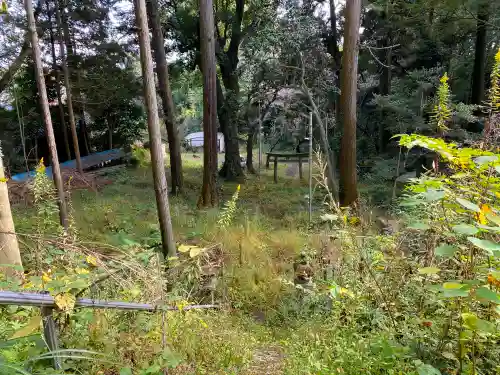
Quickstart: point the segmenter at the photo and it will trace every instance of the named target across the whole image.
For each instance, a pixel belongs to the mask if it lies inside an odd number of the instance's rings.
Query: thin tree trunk
[[[38,42],[38,38],[32,4],[32,0],[25,0],[25,7],[28,20],[28,28],[30,35],[33,54],[33,59],[35,64],[36,78],[40,100],[40,106],[42,110],[49,150],[52,162],[52,169],[54,182],[58,196],[59,212],[61,225],[67,230],[68,226],[67,213],[63,182],[61,174],[56,145],[52,122],[49,108],[46,88],[40,49]]]
[[[64,108],[61,95],[60,78],[60,72],[59,68],[57,64],[57,60],[55,48],[55,41],[53,29],[52,24],[52,11],[51,13],[49,2],[47,2],[46,5],[48,17],[51,48],[51,52],[53,65],[53,69],[56,73],[56,82],[55,86],[58,103],[59,114],[61,127],[63,134],[64,143],[66,155],[67,160],[71,160],[71,153],[68,135],[65,119],[65,115]]]
[[[68,0],[55,0],[60,2],[61,9],[60,13],[65,47],[67,52],[67,64],[77,76],[77,84],[75,87],[75,113],[79,114],[80,118],[80,125],[81,137],[83,137],[83,144],[85,148],[84,151],[85,155],[89,155],[91,147],[90,140],[88,133],[85,117],[85,109],[83,96],[82,92],[81,75],[78,65],[75,45],[71,38],[69,23],[65,10],[68,6]]]
[[[338,89],[340,85],[340,79],[339,74],[341,67],[341,55],[338,44],[337,25],[336,7],[335,0],[329,0],[330,12],[330,27],[331,29],[327,46],[329,52],[333,59],[332,67],[335,75],[335,85]],[[335,120],[337,124],[339,123],[340,107],[340,94],[336,91],[334,102],[335,116]]]
[[[471,97],[471,104],[481,104],[484,98],[485,82],[486,57],[487,37],[487,24],[489,17],[489,0],[484,0],[483,3],[478,5],[479,6],[477,18],[476,40],[475,51],[475,55],[473,71],[473,77]]]
[[[158,0],[148,0],[147,3],[149,22],[152,29],[152,40],[154,53],[156,64],[156,70],[158,78],[160,95],[162,100],[162,104],[169,146],[171,173],[171,184],[172,194],[178,194],[182,189],[183,182],[181,149],[178,128],[175,121],[175,109],[169,79],[168,67],[164,44],[164,40],[158,10]]]
[[[0,274],[4,274],[10,277],[21,277],[22,271],[9,267],[5,267],[5,265],[22,266],[22,263],[13,220],[11,210],[8,193],[8,188],[5,179],[2,150],[0,144]]]
[[[217,179],[217,88],[215,50],[213,6],[212,0],[200,0],[200,20],[201,68],[203,75],[203,120],[204,142],[204,161],[203,184],[201,195],[198,202],[198,207],[211,207],[216,205],[218,201],[216,183]]]
[[[254,169],[253,162],[253,149],[255,136],[257,128],[258,127],[253,124],[252,126],[251,124],[248,133],[248,135],[246,147],[247,154],[246,163],[247,170],[249,173],[256,174],[255,167]]]
[[[168,196],[168,188],[165,171],[165,164],[163,152],[156,96],[155,84],[151,51],[149,33],[145,0],[135,0],[136,23],[138,28],[140,52],[141,63],[144,86],[144,95],[147,113],[149,136],[151,150],[152,166],[156,199],[162,239],[163,254],[166,259],[176,256],[176,250],[171,220]]]
[[[391,68],[392,60],[392,49],[388,48],[390,45],[390,33],[387,31],[387,36],[379,43],[380,51],[380,61],[384,64],[381,68],[382,71],[379,80],[379,87],[380,95],[390,95],[392,74]],[[386,128],[385,119],[386,111],[382,109],[380,112],[381,119],[379,121],[379,130],[378,149],[379,153],[383,153],[390,138],[390,134]],[[385,21],[386,17],[386,13],[384,13],[383,20]]]
[[[340,160],[340,203],[345,206],[349,206],[356,202],[358,197],[357,186],[356,143],[357,116],[356,118],[357,88],[358,48],[361,7],[361,0],[351,0],[346,3],[346,18],[345,23],[343,57],[341,76],[341,115],[343,127],[343,134],[341,143]]]
[[[107,119],[108,129],[108,142],[109,150],[113,149],[113,123]]]
[[[57,0],[55,2],[56,14],[56,18],[58,27],[59,41],[59,50],[62,66],[65,83],[67,107],[68,109],[68,115],[72,137],[77,169],[80,174],[83,174],[83,168],[81,160],[79,145],[78,136],[76,128],[75,118],[73,108],[73,104],[71,84],[70,79],[68,65],[64,48],[64,38],[62,28],[62,22],[60,8]]]

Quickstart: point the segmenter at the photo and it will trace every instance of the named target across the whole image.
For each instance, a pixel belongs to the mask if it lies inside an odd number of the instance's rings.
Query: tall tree
[[[481,104],[484,98],[485,78],[486,60],[487,38],[487,27],[490,9],[489,0],[482,0],[478,5],[475,52],[472,82],[471,101],[472,104]]]
[[[32,3],[32,0],[26,0],[24,1],[28,24],[28,29],[30,36],[36,75],[36,79],[40,103],[40,106],[42,110],[46,133],[52,164],[52,170],[54,182],[58,197],[60,220],[62,226],[67,229],[68,225],[67,212],[63,182],[59,163],[57,150],[50,111],[48,101],[45,80],[43,70],[40,47],[38,43],[38,37]]]
[[[57,59],[55,47],[55,38],[52,23],[52,14],[49,2],[46,2],[47,14],[49,25],[49,30],[51,50],[52,64],[53,71],[55,72],[56,78],[55,84],[56,94],[58,102],[58,106],[61,128],[63,132],[63,136],[65,149],[67,160],[71,160],[71,153],[68,135],[65,118],[65,113],[63,104],[62,100],[61,89],[60,69],[57,63]]]
[[[14,225],[9,201],[8,190],[5,178],[3,163],[3,157],[0,143],[0,273],[4,273],[8,276],[16,276],[20,274],[10,267],[4,267],[7,265],[22,266],[22,263]]]
[[[216,73],[214,21],[212,0],[200,0],[200,29],[201,65],[203,76],[203,121],[204,143],[204,162],[203,185],[201,195],[197,205],[201,207],[213,206],[217,204],[217,191],[216,187],[217,169],[217,82]]]
[[[164,40],[158,9],[158,0],[148,0],[147,5],[148,17],[150,25],[152,29],[152,41],[156,64],[156,70],[158,78],[160,95],[162,100],[162,104],[169,146],[171,171],[171,184],[172,194],[175,194],[181,190],[183,185],[182,164],[180,141],[178,129],[175,119],[175,109],[170,85],[168,68],[164,44]]]
[[[343,132],[341,143],[340,158],[340,201],[342,205],[347,206],[355,203],[358,197],[357,186],[356,143],[357,115],[356,117],[358,49],[361,7],[361,0],[351,0],[346,3],[345,16],[344,44],[342,60],[341,83],[341,97],[340,101]]]
[[[220,175],[230,180],[236,179],[243,175],[239,150],[238,129],[238,104],[240,92],[239,75],[237,70],[239,61],[238,55],[243,34],[242,30],[242,26],[245,4],[245,0],[235,0],[235,10],[231,17],[227,17],[231,22],[226,22],[224,28],[224,32],[221,32],[217,26],[217,36],[216,54],[225,91],[225,94],[217,77],[217,109],[219,122],[224,135],[225,151],[225,157],[223,166],[220,172]],[[228,47],[226,48],[228,32],[230,28],[231,36]],[[222,11],[227,11],[230,9],[225,9]]]
[[[66,99],[68,111],[68,115],[72,137],[75,156],[77,169],[79,173],[83,174],[83,168],[81,160],[78,137],[73,107],[72,91],[69,72],[65,49],[62,25],[61,13],[59,7],[58,1],[56,0],[55,1],[57,28],[58,27],[59,50],[61,61],[64,78],[66,93]]]
[[[144,86],[144,93],[147,115],[153,174],[156,200],[161,232],[163,254],[165,258],[171,257],[176,255],[176,250],[171,220],[168,196],[168,189],[165,171],[165,163],[163,153],[156,95],[155,84],[151,51],[146,6],[145,0],[134,0],[136,18],[136,22],[138,30],[141,63]]]

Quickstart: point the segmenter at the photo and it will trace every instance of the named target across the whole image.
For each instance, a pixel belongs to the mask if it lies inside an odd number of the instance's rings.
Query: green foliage
[[[451,119],[450,100],[450,94],[449,90],[448,77],[446,72],[440,79],[440,85],[438,89],[437,96],[437,103],[434,108],[434,113],[433,117],[436,122],[438,132],[443,132],[448,130],[448,123]]]
[[[426,221],[429,235],[439,244],[429,255],[428,263],[438,265],[440,270],[434,266],[425,268],[433,272],[418,270],[427,276],[423,282],[428,294],[424,312],[440,305],[452,323],[443,323],[440,339],[444,348],[446,342],[453,342],[450,348],[457,348],[454,356],[464,367],[477,366],[485,371],[490,368],[489,356],[478,358],[474,348],[480,346],[482,352],[496,352],[492,346],[498,336],[498,316],[493,311],[500,300],[500,296],[495,276],[500,269],[500,246],[498,238],[500,220],[496,217],[500,212],[500,177],[497,170],[500,165],[500,155],[474,148],[459,148],[453,144],[448,144],[442,140],[416,135],[403,135],[400,140],[401,145],[410,148],[416,145],[434,151],[447,163],[450,170],[447,175],[439,174],[425,177],[407,188],[410,194],[404,200],[405,207],[416,204],[421,208],[421,218]],[[434,199],[425,199],[432,195]]]
[[[495,55],[495,60],[491,74],[491,85],[489,93],[489,102],[490,108],[493,113],[500,113],[500,48]]]
[[[238,199],[240,190],[240,185],[238,185],[236,190],[231,199],[227,202],[225,204],[221,211],[217,224],[219,225],[220,229],[224,230],[225,229],[232,224],[234,216],[236,212]]]

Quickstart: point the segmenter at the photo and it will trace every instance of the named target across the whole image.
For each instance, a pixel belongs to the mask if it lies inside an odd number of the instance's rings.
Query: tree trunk
[[[379,43],[380,51],[380,61],[384,64],[381,68],[382,71],[379,80],[379,87],[380,95],[390,95],[391,90],[392,70],[391,72],[392,56],[392,49],[388,48],[390,45],[390,33],[387,31],[387,36]],[[390,133],[385,127],[385,111],[381,109],[380,114],[381,118],[379,121],[379,130],[378,149],[379,153],[383,153],[390,138]],[[386,13],[384,13],[383,19],[386,20]]]
[[[64,108],[61,95],[60,77],[60,73],[59,68],[57,64],[57,60],[55,48],[55,41],[53,29],[52,24],[52,13],[50,9],[49,2],[47,2],[46,5],[48,17],[49,25],[50,38],[51,48],[51,53],[53,65],[53,69],[56,73],[56,81],[55,85],[60,119],[61,129],[62,129],[65,148],[66,156],[67,160],[71,160],[71,153],[68,135],[65,119],[65,115]]]
[[[219,79],[216,79],[217,93],[217,113],[221,129],[224,136],[225,157],[223,166],[219,172],[220,176],[233,181],[240,179],[243,175],[243,170],[241,166],[241,159],[239,150],[238,129],[236,109],[237,105],[237,92],[234,90],[229,90],[225,97]],[[225,84],[227,90],[228,84]]]
[[[330,33],[329,38],[327,42],[327,47],[328,51],[332,57],[333,61],[332,67],[335,75],[335,86],[339,89],[340,83],[340,79],[339,74],[341,67],[341,55],[338,44],[337,26],[336,7],[335,0],[329,0],[330,12]],[[334,101],[335,119],[337,124],[339,123],[340,111],[340,95],[337,91]]]
[[[256,174],[255,167],[254,169],[253,162],[253,149],[255,136],[257,128],[254,124],[250,124],[249,127],[247,142],[246,147],[247,155],[246,160],[246,164],[247,170],[249,173]]]
[[[90,140],[88,133],[85,117],[85,107],[82,93],[81,74],[78,65],[75,47],[71,37],[68,18],[65,10],[68,6],[68,0],[55,0],[60,2],[60,11],[64,42],[67,53],[67,65],[74,72],[76,72],[77,78],[77,84],[75,87],[75,113],[79,114],[80,118],[80,135],[83,139],[84,151],[85,155],[89,155],[91,147]]]
[[[83,174],[83,168],[81,160],[78,136],[76,128],[75,118],[73,108],[73,104],[71,84],[70,79],[68,66],[64,46],[62,26],[61,13],[59,7],[58,1],[55,1],[56,14],[56,18],[58,27],[59,41],[59,50],[65,82],[66,96],[67,105],[68,111],[68,115],[72,137],[77,169],[80,174]]]
[[[10,277],[21,277],[23,271],[14,269],[11,267],[6,267],[1,265],[23,266],[22,265],[21,257],[14,226],[8,194],[8,190],[3,167],[3,156],[0,144],[0,274],[4,274]]]
[[[346,3],[346,18],[345,23],[343,55],[341,77],[341,115],[343,127],[343,134],[341,143],[340,160],[340,203],[344,206],[349,206],[356,202],[358,197],[357,186],[356,143],[356,127],[357,79],[358,57],[358,48],[361,5],[361,0],[351,0]]]
[[[219,65],[224,86],[226,90],[225,96],[220,83],[217,79],[217,98],[218,116],[221,129],[224,135],[225,149],[225,157],[224,164],[218,175],[230,180],[239,180],[244,174],[241,165],[241,159],[239,151],[238,132],[238,102],[240,90],[239,85],[239,78],[237,70],[239,61],[238,56],[242,35],[241,27],[244,14],[245,0],[235,0],[235,12],[232,18],[231,27],[231,39],[226,50],[225,41],[221,40],[218,45],[219,51],[226,51],[218,53]]]
[[[212,0],[200,0],[200,33],[201,59],[200,63],[203,76],[203,121],[204,143],[204,161],[203,184],[201,195],[198,202],[198,207],[211,207],[216,205],[218,200],[216,183],[217,175],[217,94],[216,71],[213,6]]]
[[[109,150],[112,150],[113,148],[113,124],[109,119],[105,120],[107,121],[108,127],[108,144]]]
[[[479,6],[477,18],[476,40],[474,65],[473,70],[473,78],[471,96],[471,104],[481,104],[484,98],[485,82],[486,55],[487,39],[487,24],[489,17],[489,0],[484,0]]]
[[[149,136],[156,200],[161,232],[163,254],[165,259],[176,256],[176,250],[171,220],[168,196],[168,189],[165,171],[165,164],[161,136],[156,95],[154,75],[147,18],[146,5],[145,0],[134,0],[136,18],[136,22],[138,29],[141,63],[144,86],[144,95],[147,113]]]
[[[152,29],[152,41],[156,65],[156,70],[158,78],[160,95],[162,100],[162,104],[169,146],[171,173],[171,188],[174,195],[181,191],[183,183],[181,150],[179,134],[175,119],[175,109],[169,79],[169,74],[164,44],[164,40],[158,10],[158,0],[149,0],[147,3],[149,22]]]
[[[38,42],[38,38],[32,4],[32,0],[25,0],[25,7],[28,20],[28,29],[30,33],[34,64],[35,64],[36,78],[40,100],[40,106],[42,110],[49,150],[52,162],[52,169],[54,182],[58,197],[60,220],[62,226],[67,230],[68,226],[67,213],[63,182],[62,180],[56,145],[52,122],[49,108],[42,62],[40,48]]]

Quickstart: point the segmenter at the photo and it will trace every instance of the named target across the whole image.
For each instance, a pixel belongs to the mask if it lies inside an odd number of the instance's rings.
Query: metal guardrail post
[[[41,310],[43,322],[43,327],[44,337],[48,347],[51,352],[55,352],[59,349],[58,344],[58,334],[56,325],[53,316],[53,312],[54,308],[52,307],[42,306]],[[62,369],[61,361],[58,355],[54,353],[53,359],[54,369],[58,370]]]

